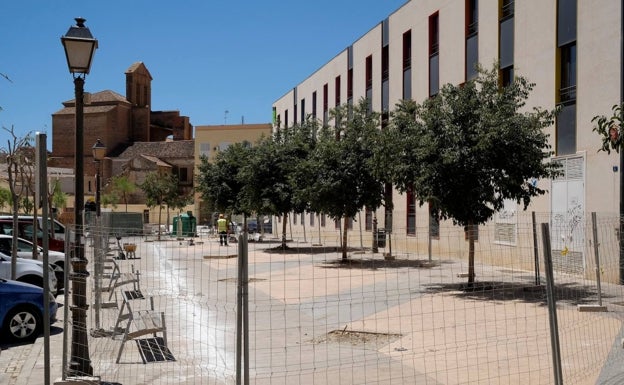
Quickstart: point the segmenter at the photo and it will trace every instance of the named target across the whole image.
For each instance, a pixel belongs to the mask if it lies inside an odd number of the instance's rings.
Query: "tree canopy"
[[[213,162],[211,162],[204,156],[201,157],[199,168],[199,175],[197,179],[197,191],[201,194],[202,198],[214,211],[218,211],[224,213],[250,214],[251,210],[248,197],[245,196],[246,192],[243,188],[248,184],[244,179],[243,169],[249,167],[249,163],[251,158],[252,149],[248,142],[232,144],[222,151],[217,154]]]
[[[397,189],[404,192],[411,188],[420,204],[431,202],[434,213],[443,219],[451,219],[455,224],[465,226],[470,230],[475,226],[486,222],[503,206],[505,200],[513,200],[527,207],[532,198],[546,192],[532,181],[542,178],[552,178],[558,175],[558,164],[549,160],[552,154],[545,129],[553,123],[557,112],[538,108],[526,109],[526,101],[535,84],[518,75],[510,85],[500,88],[497,67],[490,70],[479,69],[478,77],[461,85],[446,84],[436,96],[417,104],[412,101],[403,101],[397,106],[389,129],[386,134],[387,144],[394,158],[389,172]],[[470,234],[470,263],[469,282],[474,279],[474,237]]]
[[[347,259],[347,222],[365,207],[375,210],[382,204],[384,195],[384,185],[376,175],[373,160],[374,148],[380,139],[379,122],[379,114],[368,110],[366,100],[362,100],[354,106],[344,105],[335,109],[332,113],[336,127],[323,127],[318,136],[318,144],[307,161],[306,168],[315,172],[305,187],[312,211],[324,213],[336,220],[345,219],[342,243],[342,258]]]
[[[300,125],[295,125],[275,132],[273,136],[260,140],[254,150],[249,167],[245,169],[244,174],[250,207],[256,214],[264,214],[279,215],[283,217],[282,226],[282,248],[286,248],[286,235],[287,215],[291,212],[302,212],[310,206],[304,191],[304,187],[312,177],[311,170],[304,165],[315,145],[315,136],[318,129],[318,122],[309,118]]]
[[[147,207],[154,207],[158,206],[159,210],[158,231],[158,238],[160,241],[161,232],[160,227],[163,207],[178,197],[178,181],[176,176],[171,174],[161,174],[157,172],[151,172],[147,174],[143,183],[139,185],[145,194]]]

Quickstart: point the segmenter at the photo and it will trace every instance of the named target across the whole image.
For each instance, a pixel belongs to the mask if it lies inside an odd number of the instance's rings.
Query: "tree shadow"
[[[435,283],[424,285],[426,293],[434,294],[443,293],[449,293],[456,297],[465,299],[499,301],[522,301],[528,303],[536,303],[545,306],[547,299],[546,285],[537,285],[525,282],[483,281],[485,282],[463,283]],[[572,282],[573,283],[563,283],[555,285],[555,300],[570,305],[594,304],[597,300],[597,293],[595,287]],[[615,297],[603,294],[602,298]]]
[[[275,254],[323,254],[336,253],[341,251],[340,247],[332,246],[310,246],[292,247],[287,245],[283,246],[281,244],[274,247],[262,250],[266,253]],[[347,251],[358,251],[361,249],[349,248],[348,247]]]
[[[385,268],[433,268],[439,266],[441,262],[437,261],[406,259],[375,259],[371,258],[367,259],[339,259],[331,261],[328,261],[320,267],[324,268],[343,269],[360,269],[375,270]]]

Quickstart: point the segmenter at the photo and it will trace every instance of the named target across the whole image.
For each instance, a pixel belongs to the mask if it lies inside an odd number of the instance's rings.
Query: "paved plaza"
[[[275,242],[251,243],[249,247],[249,290],[251,321],[251,384],[274,384],[404,384],[553,384],[547,307],[542,302],[459,296],[453,288],[465,267],[461,260],[430,264],[421,260],[407,261],[398,256],[396,261],[387,261],[379,254],[353,253],[352,258],[367,263],[377,259],[380,266],[366,269],[340,266],[335,249],[323,253],[315,252],[309,244],[297,244],[296,256],[268,253],[263,250],[276,246]],[[127,343],[120,364],[114,363],[121,341],[117,338],[90,338],[90,354],[95,374],[105,382],[125,384],[235,384],[235,356],[237,245],[219,246],[216,238],[195,238],[193,243],[169,238],[159,241],[132,236],[126,240],[137,244],[137,259],[117,261],[122,268],[140,270],[141,289],[154,296],[156,308],[164,310],[167,319],[168,347],[177,361],[142,363],[135,344]],[[560,330],[573,329],[581,344],[569,344],[562,338],[562,356],[567,384],[615,384],[624,379],[622,339],[622,301],[614,296],[605,296],[610,310],[605,313],[592,313],[582,320],[575,306],[560,304],[558,314]],[[0,385],[35,385],[44,383],[44,340],[41,336],[33,344],[16,345],[0,344]],[[50,336],[52,383],[61,377],[64,306]],[[118,308],[101,309],[98,321],[102,328],[110,330],[118,315]],[[500,280],[501,274],[511,274],[496,268],[480,267],[479,281]],[[602,345],[590,362],[576,360],[580,349]],[[90,328],[94,329],[94,315],[92,307],[88,313]],[[366,347],[357,338],[366,338]]]

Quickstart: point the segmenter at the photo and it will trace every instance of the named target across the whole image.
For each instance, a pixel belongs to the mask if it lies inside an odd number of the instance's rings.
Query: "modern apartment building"
[[[548,131],[556,159],[564,165],[564,175],[558,179],[534,181],[550,192],[534,200],[528,210],[544,213],[561,213],[572,216],[589,212],[619,213],[621,165],[619,155],[600,152],[600,137],[592,131],[594,115],[611,114],[611,107],[622,102],[623,67],[622,52],[624,1],[620,0],[411,0],[383,20],[274,102],[275,129],[296,124],[310,115],[330,126],[329,111],[336,106],[366,98],[373,110],[384,113],[390,111],[399,100],[412,98],[418,102],[436,94],[444,83],[460,84],[476,76],[475,64],[479,63],[488,69],[497,62],[501,85],[511,82],[518,73],[536,84],[526,107],[562,108],[556,122]],[[414,204],[414,197],[393,192],[394,212],[386,216],[382,209],[378,210],[379,225],[409,234],[428,226],[427,208]],[[502,244],[514,244],[516,237],[508,215],[496,216],[492,224],[510,227],[509,231],[500,230]],[[521,206],[512,202],[504,209],[507,214],[523,211]]]

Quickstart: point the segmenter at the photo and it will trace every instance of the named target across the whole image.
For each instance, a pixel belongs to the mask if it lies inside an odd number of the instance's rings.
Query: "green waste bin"
[[[191,212],[186,214],[182,214],[173,218],[173,227],[172,236],[185,236],[196,237],[196,217],[193,216]]]

